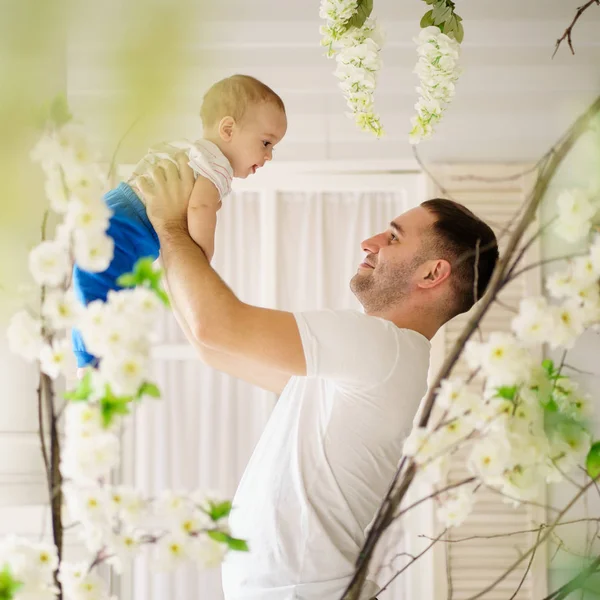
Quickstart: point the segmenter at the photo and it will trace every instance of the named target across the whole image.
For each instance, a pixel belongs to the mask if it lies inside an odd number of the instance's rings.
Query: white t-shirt
[[[223,585],[226,600],[339,600],[353,573],[355,561],[365,538],[365,532],[388,488],[400,458],[403,441],[409,432],[420,401],[425,393],[430,350],[430,342],[418,332],[397,328],[392,322],[355,311],[322,310],[295,314],[307,362],[307,376],[291,378],[278,401],[248,465],[235,496],[230,521],[233,536],[248,540],[250,553],[230,552],[223,566]],[[364,598],[378,590],[372,584]]]
[[[229,161],[215,143],[201,138],[192,142],[184,140],[162,143],[148,150],[147,154],[138,162],[131,177],[130,182],[138,176],[144,174],[161,159],[174,160],[175,155],[183,150],[187,153],[189,160],[189,165],[193,170],[196,177],[200,175],[210,180],[216,186],[222,200],[230,193],[233,175],[233,170]]]

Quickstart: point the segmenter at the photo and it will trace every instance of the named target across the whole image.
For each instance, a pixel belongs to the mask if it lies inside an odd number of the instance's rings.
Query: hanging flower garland
[[[414,40],[417,45],[418,61],[414,71],[420,79],[420,86],[416,88],[420,97],[415,106],[417,113],[411,121],[410,143],[415,144],[431,137],[435,125],[440,121],[445,109],[454,96],[456,82],[462,72],[458,65],[460,54],[460,47],[464,34],[461,17],[454,12],[455,4],[450,0],[423,0],[434,7],[424,15],[421,21],[422,31]]]
[[[327,47],[327,57],[336,57],[337,65],[335,75],[340,81],[340,86],[351,111],[349,115],[363,131],[371,132],[378,137],[383,136],[383,129],[379,118],[374,109],[374,92],[376,87],[378,73],[383,65],[380,56],[383,38],[375,19],[370,18],[373,7],[373,0],[321,0],[320,15],[327,23],[321,27],[322,45]]]

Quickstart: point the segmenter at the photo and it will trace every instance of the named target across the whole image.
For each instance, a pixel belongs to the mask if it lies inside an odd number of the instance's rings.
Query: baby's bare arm
[[[213,183],[203,177],[199,176],[195,182],[188,207],[188,227],[190,236],[202,249],[210,262],[214,253],[214,242],[217,219],[217,212],[221,206],[221,202],[219,193]]]

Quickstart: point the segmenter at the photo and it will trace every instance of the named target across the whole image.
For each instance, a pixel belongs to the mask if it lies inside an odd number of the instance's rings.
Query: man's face
[[[243,117],[242,122],[236,125],[228,150],[228,155],[234,171],[234,177],[245,178],[254,173],[273,157],[273,148],[285,135],[287,128],[287,121],[285,113],[273,102],[265,102],[249,107]]]
[[[351,289],[368,313],[379,312],[402,303],[417,289],[417,282],[420,276],[419,268],[427,258],[425,251],[429,242],[430,229],[435,220],[434,216],[421,206],[406,212],[393,220],[387,230],[362,242],[361,247],[367,254],[350,283]]]

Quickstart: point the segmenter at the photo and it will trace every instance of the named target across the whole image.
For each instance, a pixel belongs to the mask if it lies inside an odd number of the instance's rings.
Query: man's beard
[[[364,308],[367,313],[377,313],[401,304],[409,294],[413,275],[421,260],[414,259],[408,263],[390,265],[389,263],[378,267],[370,272],[357,272],[350,281],[350,288]]]

